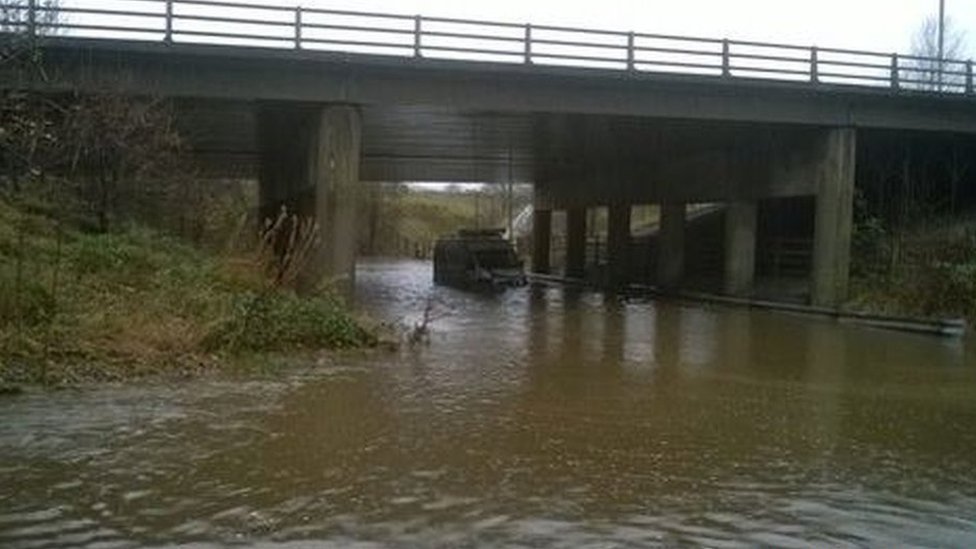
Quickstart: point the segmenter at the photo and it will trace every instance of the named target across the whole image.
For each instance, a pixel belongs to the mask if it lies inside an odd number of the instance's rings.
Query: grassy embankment
[[[505,227],[505,214],[500,200],[476,199],[472,193],[457,193],[421,191],[411,191],[403,196],[398,213],[398,233],[402,240],[415,242],[432,243],[439,237],[456,232],[461,228],[486,227]]]
[[[363,252],[368,255],[400,255],[412,256],[418,251],[429,253],[435,241],[440,237],[454,233],[463,228],[503,228],[507,226],[507,197],[502,187],[490,187],[476,191],[436,191],[417,188],[409,189],[405,186],[384,186],[374,190],[372,195],[367,199],[362,218]],[[512,207],[514,216],[532,199],[525,187],[515,191]]]
[[[299,296],[290,289],[272,285],[254,258],[217,256],[144,228],[134,227],[106,234],[87,234],[61,225],[42,213],[32,213],[0,197],[0,384],[27,383],[58,384],[152,376],[188,377],[206,372],[250,370],[297,353],[374,345],[377,337],[353,318],[340,302],[325,291]]]

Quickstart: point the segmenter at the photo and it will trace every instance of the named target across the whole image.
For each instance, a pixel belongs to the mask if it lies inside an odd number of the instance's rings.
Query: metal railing
[[[235,45],[456,60],[598,68],[627,72],[708,75],[727,79],[744,78],[877,87],[922,92],[975,96],[973,61],[821,47],[576,28],[559,26],[505,23],[453,18],[415,16],[254,4],[219,0],[61,0],[54,8],[38,0],[0,1],[0,30],[26,33],[37,38],[47,36],[161,41],[166,44],[181,43]]]

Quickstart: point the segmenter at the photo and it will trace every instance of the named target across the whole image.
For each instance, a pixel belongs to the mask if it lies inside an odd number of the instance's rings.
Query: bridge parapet
[[[74,0],[68,5],[46,5],[33,0],[5,0],[0,29],[43,37],[138,40],[166,44],[202,44],[447,60],[583,68],[613,72],[679,74],[713,78],[788,81],[812,87],[834,85],[888,89],[897,93],[928,94],[976,97],[972,61],[824,47],[516,23],[246,3],[216,0],[117,0],[132,5],[131,9],[108,8],[100,0]]]

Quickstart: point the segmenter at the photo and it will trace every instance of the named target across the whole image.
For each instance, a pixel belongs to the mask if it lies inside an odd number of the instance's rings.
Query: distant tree
[[[17,191],[28,179],[37,179],[43,172],[46,164],[45,151],[55,145],[56,136],[52,130],[58,109],[48,98],[41,95],[26,92],[22,83],[30,80],[45,77],[41,62],[40,49],[28,32],[29,10],[29,0],[0,0],[0,60],[0,70],[5,74],[5,81],[0,90],[0,191],[9,188]],[[43,6],[58,6],[57,0],[47,0],[39,3]],[[58,12],[44,12],[54,18]]]
[[[0,0],[0,67],[7,80],[0,90],[0,189],[10,186],[17,189],[25,176],[35,176],[42,171],[44,149],[53,146],[57,136],[52,131],[59,108],[49,98],[25,92],[21,83],[32,79],[45,78],[41,60],[41,51],[34,39],[35,35],[50,34],[54,32],[53,24],[61,19],[60,0],[34,0],[35,11],[32,19],[36,25],[34,37],[29,33],[31,17],[31,0]]]
[[[0,7],[0,32],[9,33],[28,33],[31,19],[31,12],[30,8],[31,0],[4,0]],[[62,18],[62,14],[59,10],[61,4],[61,0],[35,0],[34,22],[37,34],[52,34],[54,30],[51,26]]]
[[[31,12],[29,8],[31,0],[0,0],[0,52],[0,66],[8,73],[36,72],[39,67],[40,51],[34,39],[36,36],[53,34],[58,30],[54,25],[63,18],[60,9],[60,0],[36,0],[34,16],[34,35],[30,33]]]
[[[904,63],[900,78],[906,81],[905,87],[924,90],[952,89],[965,84],[965,64],[962,60],[966,49],[966,40],[965,33],[957,28],[953,20],[947,16],[945,22],[943,46],[941,60],[939,56],[939,19],[932,15],[923,21],[916,31],[912,42],[911,57]]]

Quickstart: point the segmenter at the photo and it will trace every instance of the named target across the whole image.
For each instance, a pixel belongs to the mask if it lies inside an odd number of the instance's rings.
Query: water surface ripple
[[[340,364],[303,370],[274,381],[213,381],[35,394],[0,400],[0,547],[256,546],[303,547],[313,540],[323,547],[430,546],[638,547],[643,546],[976,546],[976,358],[966,342],[895,333],[784,314],[615,298],[560,288],[531,287],[497,295],[475,295],[431,286],[429,263],[373,260],[360,267],[358,301],[376,319],[414,323],[431,298],[435,314],[429,346],[343,358]]]

